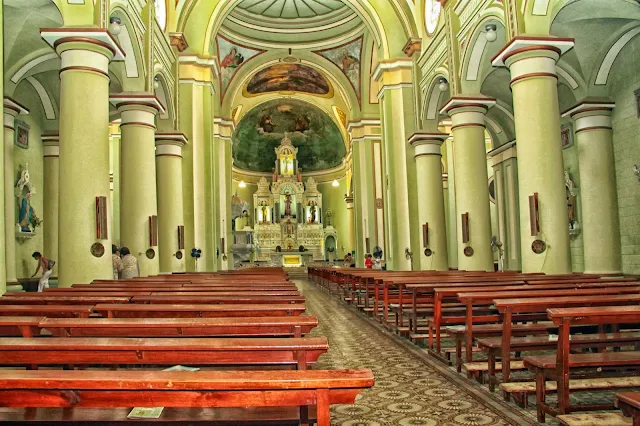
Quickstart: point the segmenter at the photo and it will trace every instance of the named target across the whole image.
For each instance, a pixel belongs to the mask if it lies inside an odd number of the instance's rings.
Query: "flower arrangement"
[[[38,227],[44,222],[34,214],[31,218],[30,223],[31,227],[35,230]]]

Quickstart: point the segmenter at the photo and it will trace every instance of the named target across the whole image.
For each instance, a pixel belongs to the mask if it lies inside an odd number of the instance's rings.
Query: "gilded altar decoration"
[[[327,232],[335,232],[334,228],[325,228],[322,219],[322,195],[318,189],[316,181],[311,177],[303,181],[298,162],[298,148],[293,145],[291,140],[286,133],[275,150],[276,155],[274,177],[270,183],[265,176],[258,183],[258,190],[253,194],[255,210],[254,214],[257,219],[255,226],[256,261],[269,261],[277,265],[292,266],[284,263],[284,256],[302,246],[304,247],[304,255],[296,255],[299,260],[296,265],[304,264],[304,259],[324,259],[325,251],[325,239]]]

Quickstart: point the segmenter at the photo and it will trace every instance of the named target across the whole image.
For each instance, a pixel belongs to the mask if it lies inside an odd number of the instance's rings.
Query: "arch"
[[[356,12],[368,28],[381,52],[383,58],[388,59],[399,53],[409,37],[415,36],[416,32],[415,23],[411,16],[411,12],[407,5],[401,0],[356,0],[345,3]],[[180,0],[177,7],[179,15],[177,30],[185,34],[194,49],[199,52],[211,54],[209,42],[218,32],[225,18],[242,0],[230,0],[222,1],[210,0],[205,2],[194,0]],[[384,28],[401,28],[405,31],[398,31],[388,34]],[[201,28],[206,29],[202,35]]]
[[[117,37],[120,44],[125,53],[125,58],[123,62],[111,62],[109,66],[110,71],[119,76],[119,80],[122,86],[123,91],[144,91],[145,71],[145,63],[139,40],[141,35],[135,25],[130,12],[120,5],[116,5],[110,10],[110,15],[116,15],[121,18],[121,32]]]
[[[436,128],[440,120],[440,113],[441,107],[450,96],[449,90],[444,92],[440,90],[438,86],[441,78],[448,80],[449,79],[448,74],[442,71],[438,71],[432,78],[425,92],[422,118],[423,116],[423,126],[434,128]]]
[[[640,25],[637,25],[630,28],[623,29],[619,35],[613,37],[615,41],[606,52],[595,74],[593,85],[606,85],[608,80],[609,74],[616,59],[625,46],[635,38],[640,32]]]
[[[503,46],[506,41],[504,18],[492,13],[483,15],[478,22],[473,28],[466,47],[462,54],[463,61],[462,68],[462,73],[465,81],[476,81],[481,78],[481,68],[484,62],[485,70],[487,66],[491,67],[490,61],[482,61],[491,55],[486,55],[487,47],[492,44]],[[488,42],[484,36],[484,28],[490,24],[496,25],[497,39],[493,42]]]
[[[56,120],[56,114],[57,106],[55,106],[48,92],[40,81],[31,76],[25,78],[25,80],[30,83],[33,88],[36,92],[39,97],[47,120]]]
[[[155,72],[154,81],[158,81],[158,87],[154,89],[154,93],[166,110],[158,115],[159,120],[175,120],[174,100],[173,102],[174,97],[170,85],[167,84],[167,76],[165,71],[161,68]]]

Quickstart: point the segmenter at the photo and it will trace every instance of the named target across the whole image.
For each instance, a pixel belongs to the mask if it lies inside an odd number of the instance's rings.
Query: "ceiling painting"
[[[262,93],[277,92],[299,92],[326,97],[333,97],[333,88],[324,76],[313,68],[300,64],[290,64],[281,63],[267,67],[260,71],[253,76],[246,87],[244,96],[254,96]]]
[[[352,85],[359,102],[360,100],[360,88],[362,47],[363,43],[363,38],[361,35],[359,38],[337,47],[313,52],[327,59],[336,65],[345,75]]]
[[[264,50],[253,49],[234,42],[220,35],[216,37],[218,53],[218,58],[220,58],[220,83],[221,97],[223,98],[226,91],[233,78],[241,67],[249,60],[264,52]]]
[[[299,150],[297,157],[300,167],[304,171],[324,170],[338,166],[347,153],[340,129],[329,115],[316,106],[299,100],[289,99],[280,99],[267,102],[252,109],[241,119],[232,137],[232,150],[235,166],[242,169],[263,172],[271,172],[276,160],[275,149],[286,135]]]
[[[260,15],[265,17],[287,19],[312,18],[329,14],[335,11],[343,10],[347,7],[341,0],[315,0],[311,1],[305,0],[278,0],[274,1],[254,0],[243,0],[237,7],[255,15]]]

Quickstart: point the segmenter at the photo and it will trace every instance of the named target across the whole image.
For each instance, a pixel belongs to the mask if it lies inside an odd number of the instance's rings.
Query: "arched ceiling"
[[[244,0],[236,7],[251,14],[251,15],[272,18],[294,19],[297,18],[313,18],[329,14],[346,8],[345,4],[338,0]]]

